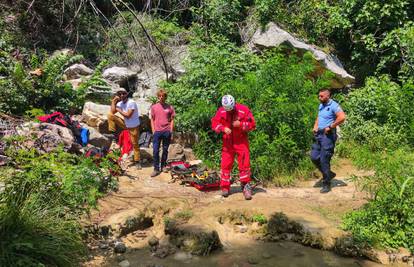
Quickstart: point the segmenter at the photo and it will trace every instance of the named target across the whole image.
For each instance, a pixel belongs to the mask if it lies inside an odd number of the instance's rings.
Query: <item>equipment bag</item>
[[[140,134],[139,141],[139,146],[142,147],[146,147],[148,148],[150,144],[152,136],[153,135],[149,132],[143,132]]]

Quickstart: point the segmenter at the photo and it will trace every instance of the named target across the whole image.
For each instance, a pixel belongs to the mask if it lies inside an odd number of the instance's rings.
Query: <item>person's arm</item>
[[[130,118],[134,112],[136,110],[132,109],[128,109],[127,112],[123,112],[120,108],[117,108],[116,111],[117,111],[123,116],[126,118]]]
[[[170,122],[171,134],[174,130],[174,120],[176,113],[175,115],[175,111],[173,107],[171,106],[170,105],[171,109],[171,113]]]
[[[340,111],[336,113],[336,118],[334,122],[330,125],[330,128],[335,128],[340,125],[344,122],[345,122],[346,118],[346,115],[344,111]]]
[[[232,132],[231,131],[229,128],[225,127],[224,126],[220,121],[220,116],[221,110],[219,109],[216,113],[214,117],[211,120],[211,126],[213,131],[217,133],[219,133],[224,132],[228,134]],[[229,130],[224,130],[227,129]],[[230,130],[230,132],[228,131]]]
[[[155,116],[153,106],[151,106],[150,111],[150,121],[152,134],[156,133],[155,132]]]
[[[255,129],[256,127],[256,125],[255,120],[251,111],[249,110],[245,121],[241,122],[241,126],[243,131],[251,131]]]
[[[117,104],[120,100],[121,99],[117,96],[116,96],[112,99],[111,104],[111,113],[114,114],[117,112],[117,108],[116,106]]]
[[[317,117],[314,124],[313,129],[313,131],[315,134],[318,130],[318,117]]]

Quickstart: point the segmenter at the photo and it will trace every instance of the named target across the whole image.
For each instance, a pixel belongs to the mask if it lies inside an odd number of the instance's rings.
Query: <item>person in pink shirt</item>
[[[166,103],[167,94],[164,89],[160,89],[157,93],[158,102],[151,106],[151,125],[153,136],[153,148],[154,166],[154,170],[150,177],[154,177],[160,174],[161,170],[165,171],[166,163],[168,156],[168,150],[174,128],[174,121],[175,113],[174,108],[170,105]],[[159,151],[161,142],[162,144],[162,154],[161,161],[160,163]]]

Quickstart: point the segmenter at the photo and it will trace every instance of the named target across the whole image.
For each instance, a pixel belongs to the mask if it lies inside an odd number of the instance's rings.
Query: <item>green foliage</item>
[[[329,82],[329,74],[316,80],[309,78],[314,69],[312,56],[307,54],[302,58],[294,56],[285,57],[281,53],[271,52],[261,59],[251,54],[235,53],[238,49],[218,43],[193,52],[187,74],[177,83],[167,86],[170,101],[175,107],[179,116],[177,120],[177,125],[181,130],[197,132],[199,136],[199,141],[196,145],[195,150],[197,154],[210,165],[217,166],[221,156],[220,149],[221,144],[219,136],[211,131],[210,119],[214,114],[222,95],[231,94],[235,96],[237,102],[248,105],[254,114],[258,129],[250,134],[250,150],[254,176],[259,179],[266,180],[272,180],[277,184],[287,184],[292,183],[294,179],[291,175],[296,171],[298,166],[307,168],[310,166],[303,163],[306,158],[312,139],[310,132],[315,118],[318,104],[315,95],[319,88],[327,86]]]
[[[114,19],[115,21],[113,27],[109,29],[106,43],[99,51],[99,55],[100,59],[106,59],[110,63],[114,63],[118,64],[123,63],[144,63],[141,61],[160,61],[160,56],[154,52],[154,48],[149,46],[149,42],[140,25],[135,18],[130,12],[121,12],[121,14],[116,15]],[[151,37],[164,54],[167,55],[171,53],[169,46],[178,45],[185,42],[187,38],[185,30],[177,25],[174,21],[168,21],[152,17],[142,14],[137,15]]]
[[[414,85],[407,82],[401,86],[394,82],[392,82],[388,76],[382,76],[378,78],[368,78],[364,87],[353,91],[347,96],[344,102],[344,108],[347,112],[348,117],[347,122],[343,128],[345,138],[356,142],[359,144],[365,144],[369,146],[371,150],[378,151],[385,148],[395,148],[404,144],[413,144],[414,138],[413,132],[414,122],[412,115],[414,111],[412,104],[414,100]]]
[[[14,138],[7,141],[11,143],[5,154],[12,158],[17,169],[0,174],[0,180],[5,183],[5,190],[0,193],[0,266],[76,266],[86,253],[81,236],[81,227],[77,221],[80,215],[96,205],[97,198],[107,191],[115,188],[116,184],[108,170],[115,167],[106,157],[99,167],[89,158],[82,158],[59,150],[46,154],[40,155],[34,150],[18,149],[17,143],[24,140]]]
[[[83,105],[85,92],[83,90],[75,91],[69,83],[62,82],[63,72],[66,67],[81,60],[83,56],[74,56],[61,54],[53,57],[47,58],[41,61],[37,56],[32,56],[31,63],[34,67],[40,65],[41,75],[30,75],[21,61],[11,58],[9,54],[5,52],[0,52],[0,71],[6,78],[0,80],[0,112],[21,115],[26,111],[34,108],[38,108],[46,111],[57,110],[65,112],[71,112],[80,110]]]
[[[398,0],[386,1],[376,0],[362,1],[352,0],[338,1],[318,0],[306,1],[302,0],[294,2],[283,0],[256,0],[256,15],[263,26],[272,21],[282,24],[284,28],[308,40],[321,46],[327,47],[331,50],[335,49],[337,54],[344,60],[347,66],[357,77],[359,82],[363,81],[365,77],[378,73],[389,73],[395,78],[407,79],[413,72],[413,41],[414,2],[410,0]]]
[[[39,195],[36,191],[38,186],[34,180],[27,180],[24,174],[17,174],[7,181],[6,191],[0,194],[0,265],[3,266],[77,266],[79,260],[84,256],[86,251],[82,242],[79,225],[76,221],[76,217],[68,215],[57,209],[48,207],[48,205],[38,200]],[[48,203],[54,203],[56,196],[48,193]]]
[[[208,128],[210,124],[210,117],[214,112],[217,106],[219,87],[224,83],[240,77],[244,74],[250,71],[255,70],[259,62],[258,57],[253,55],[246,50],[242,48],[237,47],[226,39],[218,38],[212,44],[197,40],[190,48],[190,55],[185,64],[187,72],[177,83],[165,85],[169,93],[169,101],[175,106],[177,114],[183,114],[178,117],[176,122],[178,127],[188,131],[193,131],[197,132],[200,128]]]
[[[256,214],[252,216],[252,221],[254,222],[258,222],[260,225],[265,224],[266,224],[268,220],[267,219],[265,215],[261,214]]]
[[[328,21],[332,7],[331,1],[323,0],[313,0],[307,1],[301,0],[294,3],[284,0],[256,0],[255,3],[256,15],[260,23],[264,26],[269,22],[273,21],[283,25],[283,27],[292,32],[299,34],[302,38],[306,38],[313,43],[317,43],[321,45],[328,45],[330,35],[332,32],[332,25],[328,23]]]
[[[213,0],[207,1],[204,4],[197,8],[192,8],[196,18],[196,21],[201,24],[207,38],[213,35],[221,35],[226,37],[230,40],[238,42],[240,41],[240,36],[238,30],[238,23],[243,20],[243,6],[239,0]]]
[[[343,224],[344,229],[351,231],[355,239],[361,243],[383,248],[395,248],[404,247],[414,251],[414,211],[412,208],[414,204],[414,185],[413,181],[414,169],[414,155],[413,151],[405,149],[400,149],[392,152],[371,154],[370,158],[375,159],[371,161],[375,170],[375,174],[370,181],[370,186],[366,188],[373,194],[373,199],[369,202],[361,209],[350,213],[345,216]]]

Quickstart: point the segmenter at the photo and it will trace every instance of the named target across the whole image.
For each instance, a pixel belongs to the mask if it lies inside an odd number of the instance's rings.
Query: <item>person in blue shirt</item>
[[[321,89],[318,96],[320,102],[318,114],[314,124],[313,131],[315,139],[315,143],[312,145],[311,156],[312,161],[321,172],[323,176],[322,183],[321,193],[328,193],[331,189],[331,181],[336,175],[330,168],[330,161],[333,155],[337,136],[336,131],[336,127],[343,123],[345,121],[346,115],[338,103],[331,99],[331,92],[327,89]]]

